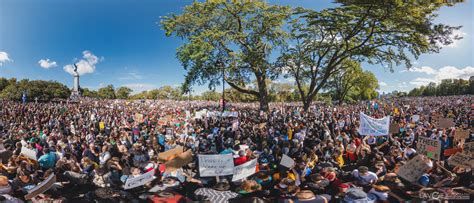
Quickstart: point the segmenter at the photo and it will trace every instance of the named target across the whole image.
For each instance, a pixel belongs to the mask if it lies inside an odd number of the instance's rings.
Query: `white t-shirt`
[[[352,173],[353,177],[357,179],[356,180],[361,184],[364,185],[368,185],[372,183],[378,179],[377,175],[374,172],[368,171],[367,174],[363,175],[362,176],[356,168]]]

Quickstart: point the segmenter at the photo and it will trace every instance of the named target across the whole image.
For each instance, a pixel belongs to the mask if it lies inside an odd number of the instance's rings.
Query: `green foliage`
[[[58,82],[54,81],[50,81],[36,80],[30,81],[26,79],[17,82],[16,78],[7,79],[3,78],[0,78],[0,98],[12,100],[20,100],[24,91],[28,99],[28,100],[32,101],[36,98],[41,101],[48,101],[54,98],[60,98],[64,99],[69,97],[71,92],[68,87]]]
[[[432,82],[425,86],[421,86],[413,89],[409,91],[408,96],[440,96],[457,95],[474,94],[474,76],[470,76],[472,77],[468,80],[458,79],[446,79],[442,80],[439,84]]]
[[[99,88],[98,91],[98,97],[104,99],[114,99],[116,98],[115,91],[113,85],[110,84],[105,87]]]
[[[89,88],[81,88],[80,91],[81,91],[81,95],[84,97],[95,98],[99,98],[97,91],[88,89]]]
[[[344,68],[343,62],[349,59],[360,62],[365,61],[372,64],[384,64],[391,70],[394,65],[404,64],[407,68],[411,67],[410,55],[416,59],[423,53],[436,53],[441,49],[441,45],[446,45],[461,37],[451,37],[453,31],[460,28],[446,25],[433,23],[436,16],[434,12],[444,5],[431,0],[364,0],[360,1],[348,0],[340,0],[341,6],[317,11],[300,8],[295,9],[295,13],[291,22],[291,43],[284,48],[278,62],[279,67],[288,74],[284,76],[295,78],[297,86],[306,110],[316,94],[324,88],[331,76]],[[365,97],[372,93],[365,92]]]
[[[276,48],[285,43],[287,33],[283,28],[291,13],[291,9],[286,6],[270,5],[263,1],[211,1],[201,2],[195,1],[192,5],[186,6],[181,15],[171,15],[163,18],[161,23],[168,36],[174,35],[186,40],[185,44],[178,48],[177,57],[181,62],[187,72],[182,89],[186,92],[195,84],[202,85],[208,83],[211,90],[222,81],[222,69],[225,69],[225,81],[233,88],[243,93],[259,97],[261,109],[268,110],[268,90],[265,80],[276,78],[279,74],[270,61],[269,57]],[[257,89],[251,89],[244,85],[255,79],[257,83]]]
[[[127,87],[121,86],[123,87],[118,88],[116,91],[116,95],[118,99],[128,99],[130,95],[133,91],[133,90]]]

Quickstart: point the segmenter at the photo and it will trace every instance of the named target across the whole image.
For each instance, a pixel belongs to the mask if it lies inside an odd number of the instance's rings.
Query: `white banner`
[[[359,134],[364,135],[371,135],[378,136],[387,135],[389,134],[390,120],[390,116],[387,116],[383,118],[379,119],[373,118],[364,114],[364,113],[360,112],[360,119]]]
[[[154,178],[155,171],[154,169],[146,173],[136,177],[131,177],[127,178],[126,182],[124,186],[124,189],[129,189],[144,185],[145,184],[152,181]]]
[[[200,177],[201,177],[224,176],[233,174],[234,170],[233,154],[217,154],[215,155],[198,155]]]
[[[256,172],[257,160],[258,159],[254,159],[238,166],[234,167],[234,174],[232,180],[233,181],[235,181],[240,180],[252,175]]]
[[[24,147],[23,148],[22,146],[21,151],[20,153],[24,155],[26,157],[33,160],[37,160],[36,156],[37,156],[36,150],[35,152],[34,150]]]

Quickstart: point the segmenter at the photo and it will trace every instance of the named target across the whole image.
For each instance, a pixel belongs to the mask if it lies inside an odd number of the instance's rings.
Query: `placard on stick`
[[[473,165],[470,162],[470,156],[466,154],[459,152],[449,158],[448,161],[449,164],[454,166],[458,166],[466,168],[469,168]]]
[[[33,188],[28,191],[28,194],[25,195],[25,199],[28,200],[29,200],[46,191],[56,182],[56,177],[54,173],[53,173],[47,178],[39,184]]]

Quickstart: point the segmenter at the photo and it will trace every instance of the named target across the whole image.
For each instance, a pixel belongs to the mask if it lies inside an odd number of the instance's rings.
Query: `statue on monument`
[[[73,68],[74,74],[73,73],[74,78],[73,89],[71,93],[71,96],[72,98],[80,96],[79,87],[80,89],[79,80],[78,66],[74,63],[73,66],[74,64],[74,70]]]

